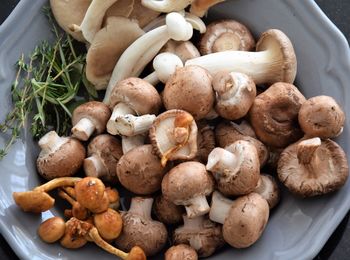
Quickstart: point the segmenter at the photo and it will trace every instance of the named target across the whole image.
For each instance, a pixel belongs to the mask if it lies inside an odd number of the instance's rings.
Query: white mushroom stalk
[[[215,191],[212,196],[211,206],[209,214],[209,219],[215,222],[222,224],[224,224],[225,220],[228,215],[233,202],[233,201],[225,197],[220,193],[217,191]]]
[[[152,207],[154,199],[152,198],[146,198],[138,197],[134,197],[133,199],[132,197],[130,208],[128,212],[129,213],[135,214],[140,216],[144,219],[152,221],[151,215]]]
[[[117,135],[119,133],[116,127],[115,128],[115,123],[117,119],[126,115],[135,115],[136,113],[132,108],[131,110],[130,106],[124,103],[120,102],[113,108],[113,111],[111,116],[107,123],[106,129],[107,127],[107,132],[113,135]]]
[[[202,195],[197,195],[199,196],[194,196],[194,197],[184,202],[184,204],[186,211],[188,217],[191,218],[202,215],[204,215],[209,212],[210,208],[210,207],[207,201],[206,196]]]
[[[40,148],[41,148],[41,156],[45,155],[46,154],[53,153],[59,149],[63,144],[67,143],[69,139],[65,137],[61,137],[54,131],[50,131],[41,138],[38,143]]]
[[[131,114],[127,114],[127,115],[117,117],[113,126],[117,133],[124,136],[132,136],[142,134],[147,132],[150,128],[156,118],[156,116],[155,115],[147,114],[148,115],[135,116]]]
[[[93,177],[100,178],[107,175],[108,173],[108,171],[106,167],[103,163],[101,159],[97,154],[93,154],[93,155],[89,157],[84,160],[84,170],[86,175],[90,177]]]
[[[297,156],[300,163],[304,165],[309,165],[312,161],[312,159],[317,157],[316,153],[317,149],[321,146],[321,139],[317,137],[315,138],[309,139],[301,141],[297,146]],[[318,164],[316,160],[314,163],[316,165]]]
[[[208,157],[208,161],[206,167],[207,170],[223,176],[230,175],[237,173],[239,170],[239,158],[234,154],[222,148],[217,147],[210,153]]]
[[[86,140],[92,135],[95,130],[96,129],[94,124],[90,119],[86,118],[82,118],[72,129],[72,135],[80,140]]]
[[[134,136],[122,136],[122,146],[123,154],[125,154],[129,151],[135,148],[144,144],[145,142],[145,136],[143,135],[136,135]]]
[[[142,5],[157,12],[168,13],[175,11],[180,11],[184,9],[191,4],[194,0],[146,0],[142,0]]]
[[[139,38],[131,45],[127,48],[118,61],[114,69],[105,94],[104,102],[109,104],[110,95],[115,85],[120,81],[128,77],[135,77],[139,76],[145,67],[157,54],[161,48],[165,45],[168,40],[173,39],[177,41],[187,41],[193,36],[193,28],[180,13],[171,13],[166,16],[166,25],[161,26],[145,34]]]

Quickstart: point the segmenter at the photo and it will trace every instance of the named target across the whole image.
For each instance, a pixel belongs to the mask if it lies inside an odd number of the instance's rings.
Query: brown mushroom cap
[[[65,233],[63,237],[61,238],[60,243],[63,247],[71,249],[75,249],[83,247],[87,242],[86,235],[87,235],[89,230],[92,226],[92,225],[84,221],[80,221],[73,217],[67,221],[66,224]]]
[[[59,240],[64,235],[65,231],[65,222],[62,218],[58,217],[52,217],[48,219],[41,223],[38,229],[38,234],[41,239],[47,243],[53,243]]]
[[[216,147],[215,134],[213,128],[204,121],[199,121],[198,123],[197,121],[198,128],[197,143],[198,147],[198,151],[195,159],[202,163],[206,164],[207,162],[208,156],[212,150]]]
[[[239,248],[245,248],[250,246],[258,240],[262,234],[265,228],[269,218],[269,206],[266,200],[256,193],[249,193],[251,194],[240,197],[234,201],[229,212],[229,214],[225,220],[223,227],[223,236],[226,242],[230,244],[232,247]]]
[[[302,134],[298,124],[298,115],[301,105],[305,102],[305,98],[295,86],[291,84],[279,82],[274,84],[261,94],[256,97],[250,111],[250,121],[259,140],[267,145],[277,147],[285,147],[301,138]]]
[[[188,112],[197,120],[202,119],[209,113],[213,106],[215,98],[214,92],[211,84],[212,78],[206,69],[197,66],[188,66],[181,68],[177,68],[175,73],[167,80],[162,96],[165,108],[168,110],[173,109],[181,109]]]
[[[251,51],[255,46],[255,41],[249,29],[244,25],[237,21],[229,19],[223,19],[225,20],[220,20],[210,23],[207,27],[206,33],[202,35],[199,45],[200,53],[204,55],[216,52],[231,50],[232,51]]]
[[[139,115],[152,114],[157,114],[159,110],[162,103],[159,95],[156,89],[152,85],[145,81],[139,78],[135,78],[131,77],[121,81],[116,85],[112,91],[110,99],[110,107],[113,108],[117,104],[122,102],[128,105],[132,109]]]
[[[270,175],[265,174],[261,174],[260,177],[258,184],[255,189],[254,192],[259,194],[260,195],[268,202],[269,206],[270,209],[274,208],[278,203],[280,199],[280,191],[277,183],[274,177]]]
[[[278,169],[277,169],[279,180],[294,194],[304,197],[309,197],[329,193],[339,189],[344,185],[348,177],[348,171],[349,169],[346,155],[342,148],[336,143],[329,139],[322,141],[318,138],[314,138],[298,142],[287,147],[282,153],[278,162]]]
[[[337,136],[342,132],[345,120],[345,115],[343,111],[337,103],[332,97],[328,96],[317,96],[307,100],[307,101],[303,103],[300,109],[298,118],[300,126],[304,133],[309,137],[319,137],[325,139],[329,138],[333,138]]]
[[[34,191],[17,192],[13,192],[13,198],[15,202],[22,210],[26,212],[39,213],[44,212],[48,210],[54,206],[55,199],[53,198],[47,193],[40,190],[32,190]]]
[[[173,203],[165,198],[164,196],[160,195],[161,196],[157,196],[154,202],[153,206],[154,212],[157,217],[162,223],[169,224],[176,224],[181,222],[182,220],[182,216],[185,212],[184,208]]]
[[[136,1],[132,0],[117,0],[116,2],[109,7],[105,14],[105,19],[107,20],[111,17],[125,17],[125,18],[129,17],[131,13],[133,10],[134,2]]]
[[[167,169],[162,167],[161,162],[158,156],[152,152],[153,148],[150,144],[137,147],[131,150],[122,156],[119,161],[117,165],[117,174],[120,182],[124,187],[133,192],[137,194],[143,195],[147,195],[151,194],[155,192],[161,188],[161,184],[163,177],[167,170]]]
[[[106,240],[112,240],[118,237],[120,234],[122,230],[122,218],[120,214],[116,211],[108,207],[107,211],[101,213],[95,214],[94,213],[93,220],[94,224],[102,238]]]
[[[178,244],[180,245],[170,247],[165,253],[165,260],[182,260],[180,259],[189,260],[197,260],[198,258],[197,252],[191,247],[185,244]]]

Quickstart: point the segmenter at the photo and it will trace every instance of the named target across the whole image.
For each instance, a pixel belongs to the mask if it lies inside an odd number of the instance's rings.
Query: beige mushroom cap
[[[298,125],[298,115],[300,107],[306,100],[305,98],[295,86],[287,83],[280,82],[272,85],[267,90],[256,97],[250,111],[250,121],[259,140],[267,145],[279,148],[281,147],[285,147],[301,138],[303,134]]]
[[[198,66],[188,66],[181,68],[177,68],[176,72],[168,79],[163,92],[163,99],[164,105],[167,110],[174,109],[181,109],[188,112],[197,120],[202,119],[209,113],[213,106],[215,98],[214,92],[211,84],[212,78],[208,72],[208,71]]]
[[[165,260],[182,260],[180,259],[189,260],[197,260],[198,258],[197,252],[191,247],[185,244],[178,244],[180,245],[170,247],[165,253]]]
[[[287,147],[282,153],[278,162],[278,167],[277,171],[279,179],[291,192],[302,197],[308,197],[320,195],[332,192],[341,188],[345,183],[349,174],[349,168],[346,155],[342,148],[336,143],[329,139],[322,141],[318,138],[313,138],[300,141]]]
[[[151,144],[136,147],[125,154],[121,157],[117,165],[117,174],[120,182],[124,187],[133,192],[137,194],[143,195],[147,195],[151,194],[155,192],[161,188],[161,184],[163,177],[167,170],[167,168],[163,168],[160,160],[158,156],[152,152],[153,149]]]
[[[121,81],[115,86],[111,94],[110,101],[110,107],[113,108],[117,104],[121,102],[126,104],[132,109],[139,115],[152,114],[157,114],[159,110],[162,103],[159,95],[156,89],[152,85],[145,81],[139,78],[135,78],[131,77]]]
[[[130,15],[129,14],[129,19],[133,19],[138,21],[140,27],[142,28],[147,25],[156,18],[160,15],[160,13],[148,8],[144,7],[141,2],[143,0],[134,0],[134,4],[133,9]]]
[[[280,199],[280,191],[277,183],[274,177],[270,175],[265,174],[261,174],[260,177],[258,184],[255,189],[254,192],[259,194],[260,195],[268,202],[269,206],[270,209],[274,208],[278,203]]]
[[[237,21],[229,19],[225,19],[223,20],[218,20],[209,24],[207,27],[206,33],[202,35],[199,45],[200,53],[204,55],[216,52],[231,50],[234,51],[251,51],[255,46],[255,41],[249,29],[244,25]]]
[[[108,20],[110,16],[111,17],[123,17],[128,18],[131,14],[133,10],[135,2],[135,0],[118,0],[108,8],[105,14],[105,19]]]
[[[181,41],[169,40],[166,45],[164,45],[160,52],[169,52],[174,54],[178,56],[184,64],[187,60],[201,56],[198,50],[191,41]]]
[[[160,195],[161,196],[157,196],[154,202],[153,206],[154,212],[157,217],[162,223],[169,224],[177,224],[181,222],[182,220],[182,216],[185,212],[185,209],[181,206],[175,204],[165,198],[164,196]]]
[[[336,101],[332,97],[328,96],[318,96],[311,98],[304,102],[300,109],[298,118],[300,126],[304,133],[309,137],[319,137],[325,139],[329,138],[333,138],[337,136],[342,132],[345,120],[345,115],[343,111]]]

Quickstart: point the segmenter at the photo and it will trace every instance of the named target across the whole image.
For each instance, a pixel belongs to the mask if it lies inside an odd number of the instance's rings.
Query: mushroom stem
[[[152,85],[154,85],[154,86],[159,83],[160,80],[159,79],[157,75],[156,71],[154,71],[144,78],[142,79],[146,81]]]
[[[186,205],[185,206],[186,212],[188,217],[191,218],[195,217],[199,215],[203,215],[209,212],[210,208],[208,203],[206,197],[202,195],[198,196],[196,196],[187,201]]]
[[[54,189],[61,187],[68,186],[74,186],[77,182],[81,180],[83,178],[75,177],[60,177],[62,178],[57,178],[50,181],[42,185],[35,188],[34,187],[34,191],[40,191],[47,192]]]
[[[52,153],[59,149],[61,146],[62,145],[68,141],[68,140],[69,139],[58,136],[58,134],[54,131],[50,131],[41,138],[38,143],[39,147],[43,150],[41,150],[42,155]]]
[[[87,141],[91,135],[92,135],[95,130],[95,126],[91,120],[87,118],[82,118],[72,129],[72,136],[75,137],[80,140]]]
[[[145,136],[143,135],[136,135],[134,136],[122,136],[122,146],[123,154],[125,154],[129,151],[136,147],[143,145],[145,141]]]
[[[222,148],[216,148],[209,154],[206,168],[207,170],[221,175],[225,175],[229,173],[233,173],[236,172],[237,164],[238,164],[237,157],[232,153]]]
[[[84,160],[84,169],[86,176],[101,178],[102,176],[106,176],[108,172],[104,164],[103,164],[101,159],[98,155],[94,154],[93,155],[89,157]]]
[[[147,220],[152,220],[151,215],[153,200],[155,199],[151,198],[133,197],[131,201],[131,203],[130,208],[128,212],[134,214],[136,214]]]
[[[89,213],[86,208],[83,207],[68,194],[64,191],[63,190],[59,190],[58,195],[63,199],[67,201],[72,207],[72,215],[76,218],[80,220],[84,220],[88,218]]]
[[[120,102],[113,108],[113,111],[111,116],[107,123],[107,132],[113,135],[117,135],[118,133],[115,126],[117,118],[126,115],[132,115],[136,114],[135,111],[130,108],[127,104]]]
[[[194,0],[163,0],[159,1],[155,0],[142,0],[142,5],[146,7],[155,11],[163,13],[167,13],[175,11],[180,11],[184,9],[191,4]]]
[[[201,230],[203,225],[204,219],[204,215],[199,216],[194,218],[190,218],[189,216],[185,215],[183,215],[183,220],[184,224],[183,228],[191,230],[192,229],[197,230]]]
[[[221,2],[223,2],[226,0],[195,0],[194,3],[192,3],[190,10],[191,13],[197,16],[202,17],[206,14],[209,8]]]
[[[297,146],[297,156],[300,163],[306,165],[310,164],[312,161],[314,157],[315,159],[317,149],[321,146],[321,139],[317,137],[315,138],[309,139],[301,141]]]
[[[136,116],[129,114],[128,115],[120,116],[116,118],[113,131],[117,131],[120,135],[129,136],[133,136],[145,133],[149,130],[154,121],[156,117],[155,115],[149,115]]]
[[[216,191],[215,191],[212,196],[211,206],[210,210],[209,215],[210,220],[222,224],[224,224],[224,222],[229,213],[229,211],[232,205],[233,201],[225,197],[220,193]]]

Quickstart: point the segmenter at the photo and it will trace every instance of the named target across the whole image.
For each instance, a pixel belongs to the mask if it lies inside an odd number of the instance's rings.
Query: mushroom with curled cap
[[[204,215],[209,212],[209,206],[206,197],[213,192],[214,184],[213,179],[206,170],[205,165],[198,162],[191,161],[182,163],[171,169],[164,177],[162,181],[162,193],[165,198],[177,205],[184,205],[189,218],[194,218],[198,216]]]
[[[180,159],[186,160],[193,159],[197,153],[197,133],[198,131],[196,123],[192,115],[182,110],[169,110],[157,116],[150,129],[149,135],[153,148],[161,159],[162,166],[165,166],[168,160],[172,161]]]
[[[251,77],[256,84],[272,84],[278,82],[282,82],[293,83],[296,75],[297,67],[296,57],[293,46],[290,40],[282,31],[275,29],[270,29],[262,34],[256,46],[256,52],[232,51],[226,51],[208,54],[194,59],[188,60],[185,64],[185,66],[194,65],[200,66],[206,69],[212,74],[223,70],[239,72],[243,73]]]
[[[310,197],[329,193],[340,189],[345,183],[349,174],[349,168],[346,155],[342,148],[336,143],[329,139],[321,141],[321,139],[319,137],[302,140],[287,147],[282,153],[278,162],[278,166],[277,171],[279,180],[293,193],[302,197]]]
[[[332,138],[339,136],[343,130],[345,120],[345,116],[344,112],[338,104],[332,97],[328,96],[317,96],[309,99],[303,103],[299,111],[298,118],[299,124],[301,128],[307,137],[319,137],[323,139]]]
[[[230,145],[224,149],[222,148],[215,148],[209,155],[206,169],[212,173],[216,181],[218,190],[226,195],[235,196],[248,194],[254,190],[260,178],[260,170],[258,154],[254,145],[247,141],[239,140]]]
[[[169,40],[165,46],[161,49],[161,52],[169,52],[174,54],[180,58],[183,63],[184,63],[188,60],[198,57],[200,57],[200,54],[198,50],[195,46],[191,41],[179,41]]]
[[[174,230],[173,236],[174,244],[185,244],[189,245],[194,249],[195,249],[199,257],[207,257],[213,254],[217,250],[225,244],[222,233],[222,229],[221,226],[209,220],[207,216],[200,216],[191,219],[184,215],[183,217],[184,225],[179,227]]]
[[[257,136],[264,144],[278,148],[283,148],[292,143],[295,142],[301,138],[303,134],[298,124],[298,114],[301,106],[306,100],[300,91],[294,85],[282,82],[278,82],[269,87],[266,91],[257,96],[250,110],[250,122],[254,129]]]
[[[168,13],[176,11],[181,11],[191,4],[191,3],[196,0],[159,0],[142,0],[142,5],[152,10],[163,13]]]
[[[111,112],[108,106],[101,102],[95,101],[91,101],[80,105],[73,111],[72,118],[72,123],[73,127],[71,131],[72,131],[72,136],[80,140],[85,141],[89,139],[92,134],[100,134],[104,132],[106,127],[107,122],[110,116],[111,116]]]
[[[89,143],[87,151],[88,157],[84,161],[84,169],[86,176],[95,177],[99,178],[105,181],[113,183],[117,183],[118,179],[116,172],[116,167],[119,160],[123,154],[121,142],[116,138],[110,135],[106,134],[102,134],[97,136]]]
[[[222,229],[224,240],[233,247],[238,248],[245,248],[250,246],[256,242],[261,236],[267,224],[269,217],[269,206],[266,200],[260,195],[256,193],[252,193],[240,197],[233,201],[226,198],[221,194],[215,190],[212,197],[212,202],[209,217],[212,221],[223,224]]]
[[[203,17],[208,11],[211,7],[217,4],[226,1],[224,0],[195,0],[191,5],[190,12],[195,15],[201,17]]]
[[[121,213],[123,221],[123,227],[121,235],[117,238],[115,242],[117,246],[127,251],[136,245],[142,248],[147,256],[152,256],[156,254],[161,251],[164,247],[167,241],[167,230],[164,224],[151,218],[151,214],[153,199],[151,198],[133,197],[131,201],[131,205],[129,211]]]
[[[276,181],[274,177],[270,175],[266,174],[261,174],[257,185],[253,192],[257,193],[263,197],[268,203],[270,209],[274,208],[278,203],[280,200],[280,190]]]
[[[191,260],[196,260],[198,259],[198,255],[196,251],[191,247],[189,245],[183,244],[178,244],[180,245],[173,246],[168,249],[165,253],[164,259],[167,260],[178,260],[182,259]]]
[[[202,35],[199,45],[200,54],[204,55],[217,52],[226,51],[251,51],[255,46],[255,41],[250,31],[246,26],[239,22],[234,20],[228,19],[224,19],[213,22],[208,25],[206,33]]]
[[[181,222],[182,221],[182,217],[186,210],[182,207],[184,206],[177,205],[173,203],[167,199],[162,195],[158,195],[155,199],[153,206],[153,211],[156,216],[158,220],[165,224],[177,224]]]

